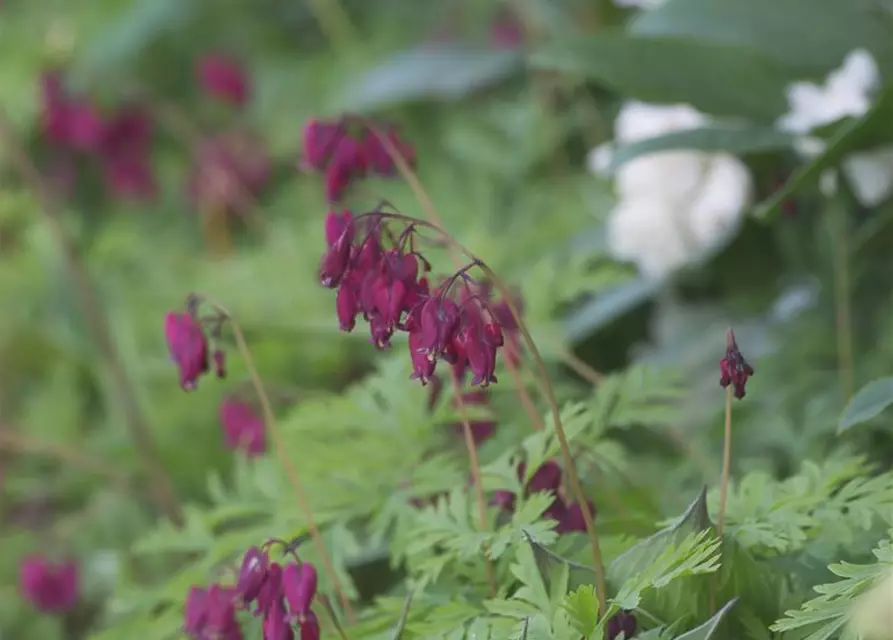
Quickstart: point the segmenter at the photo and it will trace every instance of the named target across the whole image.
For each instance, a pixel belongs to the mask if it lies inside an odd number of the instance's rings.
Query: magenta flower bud
[[[330,248],[337,243],[348,230],[352,226],[353,216],[349,209],[342,212],[329,211],[326,216],[324,224],[325,234],[327,244]],[[353,235],[351,231],[350,236],[352,240]]]
[[[339,322],[339,326],[342,331],[349,332],[354,329],[356,321],[356,317],[359,311],[357,297],[352,287],[347,283],[342,283],[336,295],[336,310]]]
[[[754,370],[744,358],[736,342],[733,330],[729,329],[727,333],[727,341],[726,356],[720,362],[721,375],[720,382],[721,387],[725,388],[732,384],[734,391],[734,396],[740,400],[745,396],[746,392],[745,386],[749,378],[754,375]]]
[[[282,598],[276,598],[264,613],[263,626],[263,636],[264,640],[293,640],[294,636],[294,632],[288,623],[285,609]]]
[[[330,159],[345,133],[339,124],[310,119],[304,127],[302,139],[302,158],[301,163],[305,170],[316,171],[320,172],[325,170]]]
[[[635,636],[637,629],[637,622],[636,618],[630,610],[621,610],[614,615],[608,622],[606,631],[608,640],[616,640],[622,633],[627,640],[631,639]]]
[[[300,640],[320,640],[320,630],[318,621],[316,615],[310,610],[301,621],[300,626]]]
[[[546,491],[554,491],[558,489],[561,483],[562,472],[560,466],[554,461],[550,460],[542,464],[533,474],[527,484],[526,489],[529,493],[534,493]],[[522,467],[521,473],[523,477],[524,472]]]
[[[69,103],[66,109],[68,145],[79,151],[92,152],[98,149],[105,133],[105,124],[96,107],[85,100],[77,100]]]
[[[418,332],[411,332],[408,338],[413,371],[411,379],[419,379],[424,386],[433,378],[436,367],[436,360],[429,357],[425,348],[421,341],[423,336]]]
[[[236,586],[236,591],[244,604],[250,603],[257,598],[266,579],[270,562],[267,553],[255,547],[251,547],[244,555]]]
[[[263,420],[256,412],[250,403],[231,397],[224,399],[220,407],[220,420],[225,436],[226,446],[231,450],[242,450],[250,457],[266,453],[266,444],[265,425]]]
[[[256,604],[254,614],[258,615],[270,609],[274,603],[281,600],[282,575],[283,573],[282,567],[278,563],[272,562],[269,566],[265,580],[255,600]]]
[[[515,510],[516,497],[514,493],[506,490],[496,490],[490,503],[495,506],[499,507],[501,509],[511,512]]]
[[[207,615],[203,632],[208,637],[233,638],[235,633],[240,635],[240,628],[236,619],[235,606],[237,595],[234,589],[213,584],[208,591],[206,603]]]
[[[201,324],[190,314],[185,312],[169,312],[165,318],[165,334],[170,354],[172,359],[179,369],[181,387],[186,391],[194,390],[197,385],[198,378],[209,370],[208,342]]]
[[[289,564],[283,569],[282,586],[292,620],[308,615],[317,590],[318,578],[316,568],[311,563],[305,563],[299,566],[295,564]]]
[[[64,613],[74,608],[78,604],[80,586],[78,565],[71,560],[55,564],[42,556],[32,555],[23,559],[20,564],[19,574],[21,595],[38,610],[47,613]]]
[[[573,503],[564,510],[557,519],[559,523],[555,530],[559,533],[585,532],[586,528],[580,503]],[[586,501],[593,519],[595,517],[596,511],[594,504],[589,500]]]
[[[197,62],[196,71],[198,81],[202,88],[211,95],[223,101],[238,107],[242,106],[249,99],[250,85],[246,72],[236,60],[224,54],[218,53],[212,53],[204,56]]]
[[[495,369],[496,349],[485,341],[483,334],[477,326],[470,325],[462,328],[459,332],[457,338],[467,358],[468,366],[473,375],[472,385],[480,385],[485,387],[498,381],[494,373]]]
[[[183,631],[192,637],[196,637],[201,633],[207,619],[207,590],[194,586],[190,588],[186,601],[184,611],[184,620]]]

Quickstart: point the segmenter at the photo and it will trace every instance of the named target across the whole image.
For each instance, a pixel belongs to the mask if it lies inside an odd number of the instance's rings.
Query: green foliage
[[[841,416],[838,427],[838,432],[842,432],[860,424],[867,422],[881,414],[893,401],[893,378],[881,378],[873,381],[866,385],[853,397],[845,408]]]
[[[505,3],[464,1],[455,8],[401,0],[290,3],[192,0],[8,2],[0,8],[0,105],[38,170],[50,174],[54,158],[43,136],[38,75],[51,66],[64,67],[72,90],[89,94],[104,111],[135,99],[157,116],[152,162],[161,187],[156,202],[136,205],[97,190],[100,168],[78,155],[84,173],[59,217],[108,321],[114,354],[92,342],[91,315],[29,181],[22,181],[7,143],[0,145],[0,368],[0,637],[42,639],[163,640],[180,636],[188,588],[234,581],[244,550],[271,539],[306,540],[312,527],[298,494],[304,494],[329,560],[357,615],[346,614],[316,544],[300,543],[300,556],[320,567],[320,588],[350,640],[602,640],[612,616],[629,609],[638,622],[637,640],[856,640],[871,623],[870,597],[893,571],[893,486],[889,364],[893,359],[889,255],[893,201],[869,209],[854,206],[847,181],[832,200],[817,187],[851,155],[891,143],[891,3],[824,0],[671,0],[653,9],[627,12],[610,1],[533,0],[508,7],[522,13],[525,47],[497,46],[486,32]],[[418,176],[446,228],[523,297],[523,318],[543,360],[547,381],[525,344],[518,372],[500,363],[487,405],[465,407],[473,422],[495,421],[495,435],[477,448],[486,505],[479,505],[449,380],[436,398],[410,377],[406,338],[395,337],[392,353],[376,354],[364,328],[339,332],[333,293],[320,287],[316,273],[322,247],[323,177],[296,171],[305,120],[357,112],[396,123],[418,151]],[[644,278],[611,257],[606,219],[616,200],[613,187],[584,171],[586,153],[612,137],[608,121],[621,100],[691,104],[715,119],[706,127],[645,138],[616,148],[612,168],[663,152],[727,153],[744,158],[755,175],[753,217],[708,263],[661,279]],[[249,460],[224,448],[217,413],[225,396],[257,400],[248,369],[226,328],[227,381],[203,379],[196,393],[182,393],[165,349],[160,319],[195,290],[220,301],[240,324],[278,420],[266,454]],[[182,196],[194,147],[205,135],[245,129],[256,133],[271,156],[273,177],[256,202],[263,228],[226,221],[227,252],[218,256],[196,205]],[[885,78],[868,110],[813,132],[826,144],[818,155],[800,159],[780,188],[773,189],[793,160],[797,140],[774,127],[793,81],[820,81],[857,47],[873,53]],[[83,574],[80,606],[68,616],[40,615],[18,589],[19,559],[34,552],[78,557]],[[597,594],[591,542],[583,532],[560,534],[549,514],[555,500],[575,501],[553,411],[544,392],[548,381],[584,494],[593,501],[608,593]],[[732,409],[731,475],[719,538],[723,395],[716,382],[729,324],[757,375]],[[198,56],[219,48],[243,59],[254,90],[249,106],[237,112],[215,103],[196,86],[192,66]],[[147,448],[133,437],[133,409],[120,397],[117,358],[162,466],[183,506],[183,526],[168,521],[152,501]],[[385,198],[410,217],[428,214],[406,181],[369,179],[349,193],[344,205],[359,210]],[[540,464],[555,459],[565,471],[558,490],[527,495],[524,487]],[[434,245],[429,256],[437,273],[453,269],[448,252]],[[496,490],[516,494],[511,514],[490,503]],[[244,614],[245,637],[261,638],[260,621]],[[469,42],[427,43],[442,28]],[[324,638],[339,636],[319,605]],[[796,198],[797,216],[780,217]]]

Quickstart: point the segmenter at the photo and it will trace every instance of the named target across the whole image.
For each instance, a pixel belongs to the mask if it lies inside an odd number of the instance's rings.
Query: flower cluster
[[[627,610],[621,610],[614,615],[608,622],[606,631],[608,640],[616,640],[622,636],[625,640],[629,640],[635,636],[638,627],[637,620],[633,613]]]
[[[225,377],[225,353],[222,349],[219,340],[225,318],[222,314],[218,313],[206,318],[199,317],[199,300],[194,296],[190,296],[187,302],[185,311],[171,311],[165,315],[164,330],[170,356],[179,371],[180,383],[183,390],[190,391],[195,390],[199,378],[210,371],[212,362],[218,379]],[[214,344],[209,341],[209,334]]]
[[[129,198],[146,200],[155,197],[157,187],[151,161],[153,130],[152,121],[137,105],[125,105],[109,113],[104,113],[88,98],[71,94],[66,90],[60,73],[53,71],[42,75],[42,119],[44,136],[54,152],[52,172],[66,189],[70,189],[77,173],[78,153],[97,160],[106,186],[113,195]]]
[[[754,375],[754,369],[744,358],[739,349],[733,331],[729,328],[727,335],[726,355],[720,362],[720,385],[725,388],[732,384],[734,391],[735,398],[743,399],[746,393],[745,386],[749,378]]]
[[[270,640],[293,640],[295,636],[293,625],[298,625],[301,640],[318,640],[320,636],[318,619],[312,609],[313,601],[316,596],[318,579],[315,567],[309,563],[289,563],[284,566],[271,560],[265,548],[252,547],[244,555],[235,586],[213,585],[206,589],[193,586],[187,599],[184,616],[184,631],[197,640],[216,638],[231,640],[241,640],[242,634],[235,613],[240,609],[250,610],[255,617],[263,616],[263,637]]]
[[[78,602],[80,589],[79,566],[73,561],[69,560],[55,564],[43,556],[32,555],[23,559],[19,568],[20,590],[24,598],[40,611],[47,613],[64,613],[74,608]]]
[[[325,175],[326,196],[331,203],[339,202],[353,181],[372,175],[383,177],[393,177],[397,172],[395,163],[388,150],[388,146],[393,147],[411,167],[415,165],[415,152],[412,146],[402,139],[395,127],[387,127],[382,131],[374,130],[364,122],[352,117],[344,117],[334,121],[312,120],[305,125],[303,133],[303,149],[300,165],[303,170],[320,172]]]
[[[562,470],[555,461],[547,461],[535,470],[525,486],[525,495],[548,491],[554,492],[555,497],[552,503],[544,513],[545,516],[556,520],[558,524],[555,530],[560,534],[585,531],[585,523],[581,506],[576,503],[568,504],[563,495]],[[510,512],[515,510],[516,497],[513,492],[501,490],[495,492],[490,503]],[[523,480],[526,470],[526,464],[522,462],[518,467],[518,477]],[[587,500],[587,505],[594,518],[596,511],[594,505],[591,501]]]
[[[683,267],[696,263],[731,237],[736,231],[752,196],[752,178],[745,164],[731,154],[690,151],[665,151],[640,155],[623,164],[612,174],[610,167],[614,154],[614,145],[608,144],[594,149],[589,158],[590,169],[599,175],[614,175],[618,203],[609,215],[607,233],[609,249],[616,259],[635,263],[644,276],[663,277]],[[615,144],[624,145],[678,131],[708,126],[709,118],[688,105],[655,105],[628,101],[620,110],[615,123]]]
[[[226,446],[231,450],[243,450],[250,458],[266,452],[266,436],[265,423],[250,403],[235,397],[226,397],[220,405],[219,415],[225,438]]]
[[[412,378],[427,384],[434,376],[437,363],[441,358],[453,366],[457,380],[462,381],[469,370],[472,375],[471,384],[485,386],[497,381],[495,374],[497,352],[506,342],[498,311],[490,300],[489,288],[473,282],[467,273],[479,264],[474,261],[433,287],[424,274],[430,271],[430,264],[413,248],[417,221],[378,210],[355,217],[349,212],[329,212],[324,225],[328,248],[321,261],[319,276],[323,286],[337,290],[336,309],[341,329],[350,332],[355,326],[357,317],[362,316],[369,324],[373,344],[380,349],[388,348],[394,332],[398,330],[407,332],[413,368]],[[395,221],[403,223],[403,229],[398,232],[391,226]]]

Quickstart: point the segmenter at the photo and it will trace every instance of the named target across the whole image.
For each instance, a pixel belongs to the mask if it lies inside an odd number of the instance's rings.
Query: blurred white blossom
[[[636,157],[621,165],[613,176],[618,203],[609,214],[607,236],[609,249],[615,258],[635,263],[645,276],[661,277],[698,260],[730,237],[737,229],[751,196],[751,178],[745,164],[730,154],[690,151],[663,151]],[[591,150],[588,160],[590,171],[606,177],[609,172],[615,144],[623,145],[677,131],[702,127],[710,123],[707,117],[688,105],[652,105],[639,102],[627,102],[621,109],[615,123],[615,142]]]
[[[874,59],[867,50],[857,49],[847,55],[841,67],[831,72],[822,86],[808,82],[797,82],[788,87],[787,95],[790,111],[778,120],[777,127],[800,136],[795,148],[802,157],[813,157],[825,149],[824,142],[809,135],[816,129],[847,117],[861,117],[870,109],[875,94],[881,82],[881,77]],[[865,206],[876,206],[893,192],[893,146],[881,149],[851,154],[842,162],[842,168],[858,199]],[[836,188],[833,172],[826,172],[822,177],[822,190],[826,193]]]
[[[648,9],[657,7],[665,3],[666,0],[614,0],[614,4],[621,7]]]

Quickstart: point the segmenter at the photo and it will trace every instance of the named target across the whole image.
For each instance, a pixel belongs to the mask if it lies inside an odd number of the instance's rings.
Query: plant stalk
[[[184,523],[182,509],[172,482],[165,469],[150,427],[144,417],[134,388],[114,340],[109,321],[89,274],[78,253],[75,243],[69,238],[62,222],[58,204],[50,189],[46,185],[43,177],[30,159],[5,115],[0,112],[0,136],[9,153],[10,161],[24,182],[30,187],[40,204],[39,210],[65,263],[67,274],[79,303],[91,338],[105,363],[129,432],[148,478],[150,495],[157,509],[178,527]]]
[[[352,607],[335,569],[327,553],[324,540],[316,523],[302,482],[296,468],[288,458],[282,436],[263,383],[245,339],[240,326],[225,308],[211,301],[212,306],[227,318],[232,328],[237,348],[245,362],[254,388],[258,396],[265,421],[273,438],[275,448],[295,493],[300,508],[307,522],[307,527],[321,560],[351,624],[356,620]]]

